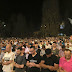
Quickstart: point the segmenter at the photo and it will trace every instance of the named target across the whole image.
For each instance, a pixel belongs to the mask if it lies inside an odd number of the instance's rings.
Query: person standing
[[[28,42],[25,43],[26,47],[25,49],[26,59],[28,59],[29,51],[30,48],[29,47]]]
[[[9,43],[6,47],[6,52],[3,57],[2,61],[3,69],[2,67],[3,71],[4,72],[12,72],[13,70],[13,64],[15,55],[14,54],[11,50],[11,44]]]
[[[57,48],[56,42],[53,42],[53,46],[52,49],[51,49],[53,54],[58,57],[59,55],[59,50]]]
[[[43,56],[45,53],[45,49],[46,51],[45,45],[42,45],[42,50],[41,48],[40,56]]]
[[[59,61],[57,57],[58,56],[52,55],[51,49],[46,49],[45,52],[46,53],[43,57],[40,63],[41,71],[42,72],[57,72],[59,64]]]
[[[32,54],[29,54],[26,66],[28,67],[27,72],[40,72],[40,67],[39,62],[40,64],[41,59],[40,55],[36,52],[35,47],[31,47],[30,49],[30,53]]]
[[[64,52],[65,50],[65,45],[63,45],[61,50],[59,52],[59,56],[60,58],[65,56]]]
[[[24,72],[25,71],[24,66],[25,68],[26,61],[25,56],[22,51],[22,47],[19,47],[17,50],[17,56],[15,60],[14,65],[16,68],[15,67],[15,72]]]
[[[59,66],[59,71],[62,72],[72,72],[72,60],[71,51],[68,49],[66,49],[64,53],[65,53],[65,56],[61,58],[60,57]]]
[[[4,55],[4,54],[1,49],[0,47],[0,72],[2,72],[2,59]]]

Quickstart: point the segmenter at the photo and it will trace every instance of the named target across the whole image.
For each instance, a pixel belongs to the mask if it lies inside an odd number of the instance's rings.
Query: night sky
[[[71,19],[72,17],[72,0],[61,0],[59,1],[60,3],[59,2],[60,6],[59,4],[60,13],[63,19],[66,18],[70,17]]]
[[[5,0],[7,1],[1,1],[0,4],[0,19],[3,21],[5,21],[8,27],[7,27],[11,33],[15,31],[15,34],[17,31],[17,33],[21,31],[22,31],[23,28],[23,32],[31,32],[38,31],[40,28],[42,20],[42,14],[43,0],[29,0],[17,1],[13,1],[9,0],[11,1]],[[62,18],[63,19],[67,17],[72,17],[72,0],[59,0],[59,6],[60,14]],[[13,23],[11,22],[14,21]],[[21,22],[22,20],[22,24]],[[16,32],[15,30],[16,28]]]

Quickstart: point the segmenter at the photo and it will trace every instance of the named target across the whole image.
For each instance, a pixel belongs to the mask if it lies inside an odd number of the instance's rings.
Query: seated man
[[[43,57],[43,58],[40,63],[40,67],[42,68],[41,72],[57,72],[58,68],[59,61],[58,60],[57,56],[53,55],[52,54],[51,49],[46,49],[45,52],[46,53]]]
[[[71,51],[68,49],[66,49],[64,53],[65,53],[65,57],[60,58],[59,65],[59,71],[62,72],[72,72],[72,62]]]

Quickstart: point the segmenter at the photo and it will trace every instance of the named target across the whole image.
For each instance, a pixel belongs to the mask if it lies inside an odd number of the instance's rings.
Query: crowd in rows
[[[27,38],[23,39],[19,38],[12,38],[2,39],[1,37],[0,42],[0,72],[24,72],[24,71],[29,72],[57,72],[59,70],[61,72],[72,72],[72,35],[69,39],[69,36],[68,38],[62,37],[63,38],[55,37],[49,37],[45,39],[39,39],[35,38],[37,39],[32,38],[28,39]]]

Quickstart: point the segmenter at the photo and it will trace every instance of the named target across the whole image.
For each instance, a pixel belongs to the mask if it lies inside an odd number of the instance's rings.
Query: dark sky
[[[0,2],[0,19],[9,19],[10,18],[11,14],[15,13],[15,14],[21,13],[24,14],[26,16],[26,18],[28,18],[27,21],[29,18],[34,18],[32,19],[33,23],[35,23],[35,20],[36,22],[41,22],[40,19],[42,15],[42,2],[43,2],[43,0],[23,0],[23,1],[9,1],[10,0],[2,1]],[[60,8],[59,8],[60,9],[60,14],[64,17],[66,12],[68,13],[68,16],[72,16],[72,0],[60,0]],[[37,19],[38,21],[36,21]],[[23,1],[24,1],[24,2]],[[37,23],[36,24],[37,24]],[[34,25],[35,25],[35,24]]]
[[[39,30],[41,24],[41,17],[42,17],[42,0],[4,1],[3,2],[0,2],[0,18],[3,21],[7,22],[8,25],[7,26],[8,26],[9,30],[11,31],[12,34],[12,31],[17,31],[18,32],[18,31],[20,32],[22,27],[24,27],[23,31],[24,30],[24,33],[26,30],[27,32],[32,32],[33,31]],[[22,18],[20,18],[20,21],[19,20],[18,18],[19,18],[19,15],[20,17],[24,16],[23,17],[25,17],[25,24],[21,23],[21,20]],[[12,23],[12,21],[11,20],[13,20],[14,21],[14,19],[16,20],[16,17],[18,20],[16,21],[16,24],[14,22]],[[17,23],[20,22],[21,24]],[[11,17],[14,16],[13,18]],[[20,16],[21,14],[22,16]],[[15,26],[17,27],[15,28]],[[19,30],[20,27],[20,30]],[[15,18],[13,19],[13,18]],[[27,26],[25,27],[25,26]],[[19,14],[20,14],[20,15]],[[14,16],[15,15],[15,16]],[[15,25],[14,24],[15,24]],[[15,28],[15,29],[14,28]],[[14,29],[14,30],[13,29]]]
[[[60,0],[59,3],[60,1],[59,10],[60,8],[60,13],[63,19],[66,18],[70,17],[71,19],[72,17],[72,0]]]
[[[38,0],[40,1],[36,0],[32,1],[34,0],[30,1],[32,0],[24,0],[22,1],[15,1],[17,2],[13,1],[4,1],[0,3],[1,4],[0,7],[0,18],[5,19],[9,19],[11,15],[12,14],[16,14],[21,13],[25,15],[26,17],[27,18],[31,17],[34,19],[31,21],[36,22],[34,20],[38,19],[39,21],[41,14],[42,16],[42,9],[41,11],[42,7],[42,0]],[[27,20],[28,20],[29,19],[27,19]]]
[[[15,2],[15,1],[4,1],[0,3],[2,5],[0,6],[0,19],[1,19],[9,23],[10,26],[9,20],[10,21],[10,19],[13,14],[16,15],[16,18],[17,18],[18,14],[22,14],[23,16],[25,16],[26,25],[28,27],[27,31],[30,31],[31,30],[32,32],[33,30],[36,31],[36,30],[39,30],[39,28],[41,24],[41,17],[42,17],[42,0],[23,0],[23,1],[17,1]],[[18,25],[19,27],[18,28],[21,27],[18,24],[16,26]],[[30,26],[33,26],[33,28],[31,28]],[[11,27],[14,27],[11,25]],[[22,25],[24,26],[23,24]],[[13,28],[12,28],[13,29]],[[30,29],[30,30],[29,30]],[[32,30],[31,29],[32,29]]]
[[[6,24],[9,24],[9,27],[12,32],[13,30],[15,22],[13,25],[13,23],[9,23],[11,22],[10,19],[12,15],[16,15],[12,18],[16,18],[15,17],[17,18],[19,14],[22,14],[24,18],[25,15],[25,21],[26,27],[25,26],[24,24],[23,26],[23,22],[21,25],[18,23],[16,23],[16,27],[18,24],[18,27],[16,29],[17,32],[19,28],[20,26],[20,28],[24,26],[24,27],[27,32],[31,31],[35,31],[39,30],[40,26],[41,26],[42,16],[42,8],[43,0],[22,0],[24,1],[20,0],[22,1],[18,0],[20,1],[16,0],[18,1],[13,0],[15,1],[8,0],[4,0],[6,1],[1,1],[0,4],[0,19],[8,23]],[[59,5],[60,14],[62,18],[63,19],[67,17],[72,17],[72,0],[60,0]]]

